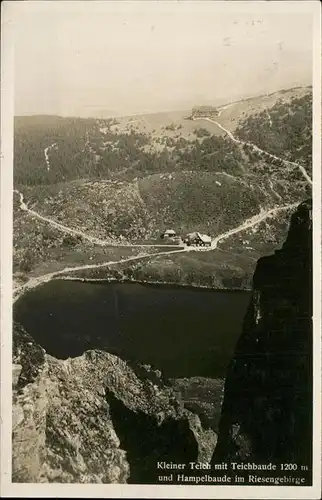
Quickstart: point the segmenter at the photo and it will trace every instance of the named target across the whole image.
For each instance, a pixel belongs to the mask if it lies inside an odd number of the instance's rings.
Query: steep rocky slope
[[[216,434],[209,428],[202,427],[198,416],[188,411],[173,389],[165,384],[160,374],[143,365],[128,364],[114,355],[100,351],[88,351],[79,357],[60,360],[46,354],[19,325],[15,325],[14,331],[13,424],[13,482],[110,483],[154,483],[157,479],[156,461],[161,460],[179,462],[185,460],[195,460],[209,461],[216,442]]]
[[[221,399],[221,381],[213,381],[209,386],[206,379],[194,379],[192,385],[184,379],[174,381],[171,388],[160,372],[134,362],[129,363],[109,353],[97,350],[87,351],[82,356],[61,360],[47,354],[21,326],[15,324],[13,354],[13,482],[153,483],[157,481],[156,461],[161,460],[177,462],[202,461],[222,462],[295,463],[308,485],[310,479],[312,414],[312,371],[311,234],[312,224],[311,201],[305,201],[293,214],[287,238],[281,250],[258,261],[253,281],[253,296],[244,323],[244,327],[226,377],[224,399],[217,440],[217,416],[213,411],[222,403],[209,404],[209,393]],[[202,421],[194,412],[199,413],[203,406]]]
[[[312,208],[310,200],[300,205],[292,217],[289,233],[281,250],[276,251],[274,255],[262,258],[258,262],[253,281],[253,297],[244,321],[244,327],[226,378],[223,408],[219,428],[219,436],[212,462],[230,461],[264,463],[271,462],[276,464],[287,463],[297,464],[299,469],[303,466],[301,474],[309,481],[309,470],[311,465],[312,425],[312,243]]]

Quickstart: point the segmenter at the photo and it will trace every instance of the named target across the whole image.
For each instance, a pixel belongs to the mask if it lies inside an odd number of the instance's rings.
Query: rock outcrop
[[[98,350],[87,351],[81,356],[61,360],[47,354],[21,326],[15,325],[13,335],[13,482],[110,483],[156,483],[158,474],[156,463],[160,461],[186,462],[193,461],[212,462],[213,467],[218,462],[292,463],[309,468],[306,477],[308,485],[311,462],[312,430],[312,230],[311,202],[307,201],[299,206],[292,218],[287,239],[282,248],[273,255],[259,260],[254,277],[252,299],[244,321],[244,327],[226,377],[224,400],[220,422],[218,443],[215,449],[217,435],[206,421],[202,424],[199,418],[162,376],[160,372],[143,365],[127,362],[112,354]]]
[[[112,354],[96,350],[88,351],[79,357],[59,360],[45,353],[19,325],[15,325],[14,331],[13,426],[13,482],[109,483],[156,483],[158,472],[156,466],[157,460],[190,461],[210,461],[216,441],[216,434],[210,429],[202,428],[199,417],[186,409],[171,387],[165,384],[160,373],[143,366],[135,367]]]
[[[291,463],[310,468],[311,464],[312,429],[312,208],[311,201],[306,201],[300,205],[292,217],[288,236],[281,250],[276,251],[274,255],[262,258],[258,262],[253,281],[253,295],[244,322],[243,332],[237,343],[235,354],[229,367],[225,384],[225,391],[217,445],[212,460],[213,465],[222,461],[266,463],[271,462],[276,464]]]

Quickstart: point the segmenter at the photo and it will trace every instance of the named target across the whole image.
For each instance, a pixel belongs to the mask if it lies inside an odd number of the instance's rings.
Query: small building
[[[161,236],[161,238],[167,239],[168,238],[175,238],[176,236],[176,232],[172,229],[167,229]]]
[[[218,111],[216,107],[212,106],[195,106],[192,110],[192,118],[210,117],[214,117],[218,116]]]
[[[208,235],[202,234],[198,232],[194,232],[186,235],[186,237],[183,241],[189,246],[193,245],[194,246],[211,246],[211,237]]]

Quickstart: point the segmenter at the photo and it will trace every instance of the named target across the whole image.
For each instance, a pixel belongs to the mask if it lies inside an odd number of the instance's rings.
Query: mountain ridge
[[[181,113],[188,113],[197,104],[192,104],[189,106],[181,107],[177,109],[147,112],[141,113],[137,112],[128,114],[121,113],[108,112],[106,116],[82,115],[58,115],[55,113],[28,113],[15,115],[15,117],[34,117],[51,116],[65,118],[93,119],[124,118],[142,117],[142,116],[162,114]],[[264,97],[269,97],[275,94],[280,94],[282,95],[286,92],[307,89],[312,89],[312,85],[308,84],[303,84],[301,85],[297,85],[290,87],[284,87],[271,92],[248,95],[243,97],[237,98],[232,101],[228,101],[224,98],[221,98],[219,103],[216,103],[212,100],[202,104],[209,106],[215,106],[219,108],[244,101],[248,101]]]

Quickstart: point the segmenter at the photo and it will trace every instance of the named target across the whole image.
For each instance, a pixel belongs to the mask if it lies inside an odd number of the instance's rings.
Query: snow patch
[[[53,143],[53,144],[44,149],[45,161],[46,163],[47,171],[50,171],[50,165],[48,153],[52,148],[57,148],[57,144],[55,143]]]

